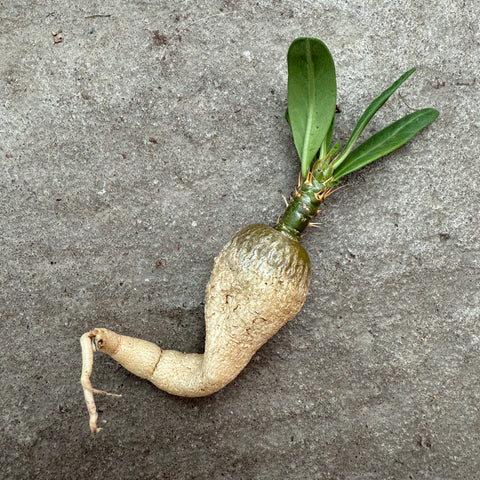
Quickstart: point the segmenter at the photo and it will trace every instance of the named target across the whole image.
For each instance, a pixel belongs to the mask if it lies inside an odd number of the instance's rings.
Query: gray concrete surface
[[[336,0],[183,1],[30,2],[0,1],[0,164],[1,168],[0,357],[0,477],[7,479],[452,479],[479,479],[480,432],[479,169],[479,11],[475,0],[423,1]],[[311,230],[303,243],[311,255],[314,278],[304,310],[259,352],[244,372],[223,391],[201,400],[171,397],[130,374],[104,356],[96,356],[94,385],[124,395],[120,398],[97,398],[104,430],[95,438],[90,434],[80,384],[79,335],[97,325],[158,342],[162,347],[201,352],[204,339],[203,296],[214,256],[237,229],[251,222],[274,223],[296,182],[299,167],[284,115],[286,100],[286,50],[294,37],[317,36],[328,44],[336,60],[339,94],[336,138],[344,141],[368,102],[409,67],[418,66],[417,72],[375,119],[369,132],[412,110],[432,106],[442,113],[437,122],[400,151],[348,178],[347,187],[328,199],[320,219],[322,228]]]

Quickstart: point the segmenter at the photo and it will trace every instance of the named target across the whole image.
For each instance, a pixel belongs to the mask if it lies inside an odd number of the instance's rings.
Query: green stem
[[[321,169],[314,169],[303,183],[300,189],[289,203],[281,219],[275,227],[279,231],[296,240],[300,240],[301,235],[308,226],[313,218],[317,215],[318,210],[328,194],[332,186],[331,181],[331,173],[329,170],[322,172]]]

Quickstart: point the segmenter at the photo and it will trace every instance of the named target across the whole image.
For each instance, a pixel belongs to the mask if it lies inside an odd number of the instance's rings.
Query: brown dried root
[[[81,382],[83,389],[85,400],[89,414],[90,419],[89,421],[91,433],[97,433],[103,429],[97,427],[97,423],[98,415],[94,399],[94,393],[120,397],[121,395],[95,389],[92,387],[90,379],[93,367],[93,355],[96,348],[96,338],[97,332],[96,329],[82,335],[80,341],[82,352],[82,367]]]

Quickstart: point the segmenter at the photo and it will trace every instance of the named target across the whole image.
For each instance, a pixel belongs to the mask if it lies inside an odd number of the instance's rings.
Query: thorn
[[[333,188],[333,187],[328,190],[327,195],[328,196],[334,193],[339,190],[347,187],[347,185],[342,185],[335,188]]]
[[[322,202],[323,202],[328,195],[328,189],[327,191],[322,189],[321,191],[315,193],[314,196],[317,201]]]
[[[305,181],[305,184],[310,185],[312,184],[313,178],[313,172],[314,171],[310,170],[307,175],[307,177]]]

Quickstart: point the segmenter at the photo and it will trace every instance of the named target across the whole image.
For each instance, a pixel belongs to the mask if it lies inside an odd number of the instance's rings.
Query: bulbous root
[[[103,347],[102,346],[105,341],[102,334],[102,329],[95,329],[82,335],[80,339],[82,354],[82,366],[81,383],[83,388],[84,396],[90,419],[89,418],[90,429],[92,433],[97,433],[103,429],[97,427],[98,415],[94,399],[94,394],[100,394],[119,397],[122,395],[111,393],[93,388],[90,379],[93,367],[93,355],[96,350]]]
[[[260,347],[299,312],[305,301],[311,276],[310,263],[307,253],[289,233],[284,233],[264,225],[251,225],[236,233],[217,256],[205,294],[205,311],[206,333],[204,353],[188,353],[172,350],[164,350],[154,343],[142,339],[119,334],[104,328],[97,328],[81,336],[83,367],[81,381],[90,418],[90,430],[95,433],[100,430],[97,426],[98,417],[94,399],[94,393],[106,393],[92,388],[90,380],[93,364],[93,353],[98,350],[108,355],[130,372],[149,381],[158,388],[171,394],[186,397],[201,397],[215,393],[236,378]]]

